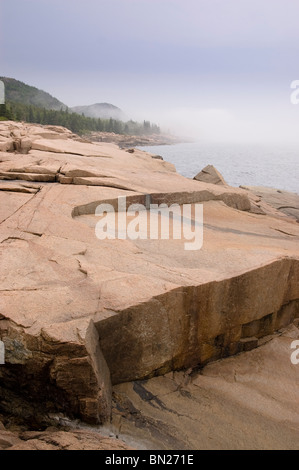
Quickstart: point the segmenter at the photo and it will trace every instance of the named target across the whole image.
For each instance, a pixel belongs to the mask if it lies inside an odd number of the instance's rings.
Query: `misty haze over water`
[[[297,146],[293,145],[288,145],[244,144],[182,143],[183,144],[159,146],[141,147],[140,148],[154,154],[161,155],[165,160],[174,164],[178,173],[186,177],[192,178],[208,164],[213,164],[223,176],[227,183],[233,186],[245,185],[256,186],[265,186],[293,192],[299,193],[299,182],[298,178],[299,172],[299,150]]]
[[[125,114],[136,121],[150,120],[166,132],[208,142],[228,142],[224,144],[187,144],[149,150],[176,164],[178,172],[191,178],[208,163],[217,167],[231,185],[264,185],[298,192],[298,153],[296,147],[283,147],[279,142],[296,143],[299,150],[299,101],[290,99],[295,90],[291,84],[298,80],[299,32],[298,24],[299,0],[287,2],[280,0],[158,0],[42,0],[0,0],[1,62],[1,75],[15,78],[46,91],[71,107],[104,102],[111,103],[124,110]],[[243,145],[242,142],[270,142],[272,145]]]

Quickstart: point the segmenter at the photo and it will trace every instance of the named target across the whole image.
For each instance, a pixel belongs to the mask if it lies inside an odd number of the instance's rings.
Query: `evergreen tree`
[[[0,104],[0,117],[2,118],[6,118],[6,105],[4,104]]]

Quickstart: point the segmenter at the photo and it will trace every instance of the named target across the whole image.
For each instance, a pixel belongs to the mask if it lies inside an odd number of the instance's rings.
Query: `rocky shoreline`
[[[121,148],[128,149],[126,148],[135,147],[149,146],[160,145],[171,145],[179,143],[182,143],[182,139],[172,135],[168,134],[164,134],[142,135],[138,136],[130,135],[126,135],[104,132],[95,132],[86,134],[86,138],[92,142],[98,142],[115,143]]]
[[[291,448],[296,448],[299,435],[299,417],[295,409],[299,402],[296,386],[299,369],[289,361],[291,340],[299,337],[296,320],[299,316],[299,235],[297,198],[282,191],[272,194],[261,188],[231,188],[219,176],[212,182],[204,179],[208,171],[193,181],[178,175],[173,165],[141,150],[121,150],[118,145],[104,142],[89,142],[60,127],[27,125],[13,122],[0,122],[0,339],[5,345],[5,364],[0,366],[0,409],[5,427],[0,433],[0,448],[51,446],[54,438],[62,448],[117,445],[96,434],[85,441],[79,432],[52,430],[57,424],[53,416],[61,415],[95,425],[107,424],[135,439],[142,438],[150,449],[160,441],[162,448],[229,448],[229,443],[241,449],[244,444],[237,431],[244,433],[253,448],[278,447],[277,425],[283,420]],[[203,205],[204,216],[203,247],[197,251],[185,251],[182,239],[97,239],[95,209],[101,202],[117,208],[118,197],[126,197],[127,204],[146,204],[149,197],[152,204]],[[266,398],[258,383],[269,379],[269,369],[273,386],[266,399],[267,412],[262,423],[267,438],[261,438],[259,447],[256,437],[260,424],[259,411]],[[209,443],[205,424],[195,412],[195,403],[211,407],[212,413],[205,415],[207,429],[215,418],[215,439]],[[216,403],[222,399],[234,409],[231,419]],[[275,384],[283,373],[287,374],[284,385],[285,399]],[[242,427],[243,413],[252,421],[248,433]],[[23,427],[14,433],[14,419]],[[223,393],[213,400],[218,384]],[[244,383],[252,383],[243,398]],[[198,390],[210,398],[204,404]],[[172,403],[166,403],[166,394],[174,398]],[[197,442],[192,438],[189,429],[198,436]],[[175,416],[185,416],[176,423]],[[178,423],[185,422],[179,431]],[[29,430],[38,434],[25,434]]]
[[[299,196],[298,194],[278,189],[256,186],[241,186],[242,189],[248,190],[256,195],[260,200],[265,202],[283,213],[299,222]]]
[[[249,186],[241,185],[240,188],[248,191],[249,197],[255,202],[257,212],[259,207],[261,210],[264,203],[291,218],[299,222],[299,195],[295,193],[283,190],[268,187],[258,186]],[[208,165],[199,172],[194,178],[194,180],[212,184],[228,186],[226,182],[222,176],[213,165]]]

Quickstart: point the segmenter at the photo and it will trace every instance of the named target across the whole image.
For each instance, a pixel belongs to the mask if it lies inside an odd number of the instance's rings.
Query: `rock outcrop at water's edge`
[[[103,423],[110,420],[112,405],[112,388],[126,382],[148,379],[175,371],[202,366],[212,361],[255,348],[268,336],[292,323],[299,315],[299,226],[295,221],[248,190],[190,180],[178,175],[172,165],[139,150],[129,153],[112,144],[84,142],[62,128],[2,122],[0,126],[0,304],[0,339],[5,345],[5,365],[0,365],[0,395],[2,412],[9,413],[14,402],[14,413],[29,420],[33,417],[62,412],[90,423]],[[109,203],[116,207],[119,196],[127,197],[127,205],[134,203],[145,204],[149,197],[152,204],[203,204],[204,217],[203,248],[197,251],[185,251],[183,240],[98,240],[95,234],[96,217],[95,210],[100,203]]]
[[[264,202],[268,204],[290,217],[296,219],[299,223],[299,195],[295,193],[267,187],[251,186],[241,186],[241,188],[247,190],[256,195],[259,200]]]
[[[225,185],[227,184],[222,176],[218,171],[213,165],[208,165],[199,172],[194,178],[194,180],[195,180],[208,183],[221,185]]]

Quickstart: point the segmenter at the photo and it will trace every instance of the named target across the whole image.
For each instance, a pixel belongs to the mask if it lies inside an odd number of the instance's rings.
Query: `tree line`
[[[106,132],[119,134],[138,135],[160,134],[160,127],[148,121],[141,123],[133,121],[124,122],[110,118],[110,119],[99,119],[87,117],[82,114],[73,113],[63,109],[56,111],[16,102],[8,102],[5,104],[0,105],[0,120],[12,120],[47,125],[54,125],[66,127],[74,133],[82,135],[91,132]]]

